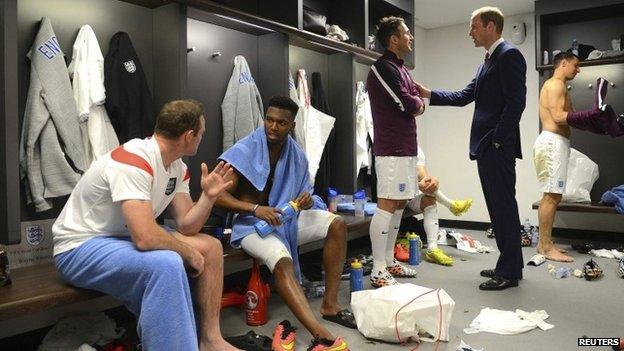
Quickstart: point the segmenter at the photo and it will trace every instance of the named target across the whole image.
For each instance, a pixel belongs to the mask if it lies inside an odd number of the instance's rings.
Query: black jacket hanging
[[[315,180],[314,189],[314,193],[326,201],[327,199],[327,190],[331,185],[331,168],[333,159],[332,158],[334,146],[335,132],[335,127],[333,127],[326,142],[321,158]],[[320,73],[316,72],[312,72],[312,86],[311,103],[314,108],[326,114],[331,116],[331,111],[325,94],[322,86]]]
[[[155,118],[153,102],[142,66],[134,49],[129,36],[124,32],[118,32],[111,38],[109,50],[105,59],[105,68],[106,108],[121,145],[132,138],[144,138],[153,134]]]

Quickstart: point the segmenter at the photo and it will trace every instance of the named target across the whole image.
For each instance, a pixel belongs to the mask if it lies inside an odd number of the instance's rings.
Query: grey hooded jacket
[[[263,121],[263,106],[261,97],[258,89],[253,79],[248,65],[244,57],[239,55],[234,58],[234,69],[228,85],[224,99],[221,106],[222,110],[223,136],[223,151],[225,151],[238,141],[255,131]]]
[[[51,208],[51,202],[46,199],[70,194],[86,167],[79,117],[63,53],[53,30],[49,19],[44,17],[32,47],[27,55],[31,63],[30,82],[22,128],[20,147],[20,172],[27,191],[28,203],[34,203],[36,211],[43,211]],[[73,168],[67,159],[73,163]]]

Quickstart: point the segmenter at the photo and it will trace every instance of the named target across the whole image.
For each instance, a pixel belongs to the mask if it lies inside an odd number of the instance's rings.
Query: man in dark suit
[[[477,160],[478,171],[487,207],[496,236],[496,240],[500,255],[495,269],[482,270],[480,275],[491,279],[478,286],[482,290],[501,290],[517,286],[522,276],[523,261],[521,247],[520,224],[515,193],[516,174],[515,169],[515,159],[521,157],[519,122],[526,103],[526,62],[519,50],[503,40],[502,33],[504,18],[500,10],[493,7],[485,7],[473,11],[469,34],[472,38],[476,47],[482,47],[487,50],[484,63],[479,67],[475,78],[462,90],[452,92],[446,91],[432,91],[423,86],[416,84],[422,97],[430,97],[430,105],[464,106],[474,101],[475,105],[470,138],[470,159]]]

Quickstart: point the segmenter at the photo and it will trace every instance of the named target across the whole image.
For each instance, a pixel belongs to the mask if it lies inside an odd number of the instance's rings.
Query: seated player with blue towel
[[[278,292],[298,319],[315,338],[313,343],[334,347],[346,344],[342,338],[335,338],[315,317],[300,285],[301,276],[297,249],[298,245],[326,238],[323,262],[325,268],[326,292],[320,311],[323,318],[352,328],[357,328],[352,313],[340,306],[337,299],[338,288],[346,253],[346,225],[340,217],[327,211],[327,207],[319,197],[311,194],[313,190],[308,170],[308,162],[304,152],[290,135],[295,126],[295,119],[299,106],[288,97],[272,97],[268,105],[263,126],[238,142],[220,156],[221,160],[228,162],[235,171],[225,180],[233,182],[216,202],[216,206],[238,213],[234,220],[231,242],[233,246],[241,248],[273,272]],[[280,213],[277,207],[294,200],[300,209],[298,216],[284,223],[280,223]],[[253,224],[263,220],[276,227],[272,233],[264,237],[257,234]]]

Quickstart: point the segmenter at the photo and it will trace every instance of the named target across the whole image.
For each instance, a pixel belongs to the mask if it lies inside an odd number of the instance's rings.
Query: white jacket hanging
[[[306,151],[305,132],[306,121],[304,120],[304,116],[303,112],[304,105],[299,99],[298,94],[293,77],[291,72],[289,70],[289,96],[299,107],[295,120],[296,124],[294,130],[294,139],[304,151]]]
[[[370,101],[363,82],[359,81],[356,84],[356,162],[355,177],[358,174],[360,169],[366,167],[370,167],[369,148],[367,136],[371,134],[371,140],[373,140],[373,133],[372,114],[370,105]]]
[[[335,118],[315,109],[312,105],[308,88],[305,70],[301,69],[297,72],[298,80],[298,88],[299,102],[303,105],[301,109],[303,124],[303,132],[305,135],[305,152],[307,157],[311,183],[314,184],[316,174],[318,170],[324,147],[330,134],[335,122]]]
[[[87,166],[98,158],[119,145],[118,139],[104,105],[106,97],[104,83],[104,60],[95,34],[89,25],[83,25],[79,32],[73,46],[72,62],[69,67],[69,72],[73,79],[73,92],[81,121],[88,121],[83,125],[83,142]]]
[[[222,112],[223,134],[223,151],[229,149],[232,145],[252,132],[259,127],[263,120],[263,103],[258,89],[252,77],[248,64],[243,56],[236,56],[234,59],[234,69],[228,85],[224,99],[221,106]]]

